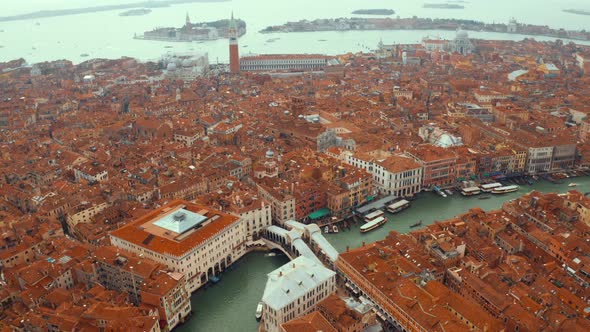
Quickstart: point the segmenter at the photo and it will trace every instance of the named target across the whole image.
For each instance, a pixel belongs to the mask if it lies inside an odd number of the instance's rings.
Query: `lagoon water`
[[[163,8],[154,8],[152,13],[144,16],[119,16],[120,11],[109,11],[20,21],[0,22],[0,62],[23,57],[30,63],[60,59],[67,59],[77,63],[93,58],[117,58],[128,56],[144,60],[158,59],[167,52],[189,52],[208,53],[211,63],[228,61],[228,44],[226,40],[187,43],[138,40],[132,39],[135,33],[140,34],[155,27],[171,26],[178,27],[183,25],[187,12],[193,22],[209,21],[230,17],[232,10],[236,17],[246,20],[248,31],[239,41],[241,54],[250,53],[316,53],[339,54],[348,52],[367,51],[375,48],[380,39],[385,43],[416,43],[426,36],[454,37],[453,31],[368,31],[261,34],[257,31],[269,26],[302,19],[352,17],[352,10],[366,8],[390,8],[396,11],[395,16],[406,17],[457,18],[506,23],[512,16],[520,22],[535,24],[547,24],[554,28],[577,29],[590,29],[590,17],[562,12],[561,10],[573,8],[590,10],[590,0],[517,0],[470,0],[464,3],[465,9],[430,9],[422,8],[423,3],[436,1],[408,1],[374,0],[367,2],[355,0],[233,0],[221,2],[208,2],[181,4]],[[16,15],[41,10],[62,9],[135,2],[140,0],[99,0],[95,1],[77,0],[3,0],[0,16]],[[472,38],[520,40],[526,36],[495,33],[469,32]],[[552,38],[535,37],[539,40],[552,40]],[[267,42],[272,38],[281,38],[273,42]],[[89,54],[88,58],[79,56],[84,53]]]

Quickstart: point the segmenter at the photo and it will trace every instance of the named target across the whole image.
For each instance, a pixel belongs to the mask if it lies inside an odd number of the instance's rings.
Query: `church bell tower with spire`
[[[229,37],[229,44],[230,66],[230,73],[239,73],[240,71],[239,55],[238,44],[238,30],[236,22],[234,18],[233,11],[230,20],[228,33]]]

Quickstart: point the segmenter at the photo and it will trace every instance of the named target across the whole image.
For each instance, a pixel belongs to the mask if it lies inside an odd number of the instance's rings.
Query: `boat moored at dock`
[[[480,185],[481,191],[485,193],[489,193],[492,192],[493,189],[497,188],[502,187],[502,184],[498,182],[493,182],[495,183],[484,184]]]
[[[384,215],[384,212],[381,210],[377,210],[368,214],[364,217],[364,221],[367,223],[372,221]]]
[[[461,194],[464,196],[471,196],[480,194],[481,192],[480,188],[473,186],[475,187],[470,187],[462,188],[461,190]]]
[[[401,211],[409,207],[410,205],[410,201],[403,199],[387,206],[387,211],[390,213],[396,213]]]
[[[383,225],[387,220],[385,217],[381,216],[365,224],[360,227],[360,231],[361,233],[365,233],[377,228]]]
[[[257,306],[255,315],[256,319],[256,320],[260,320],[262,316],[263,307],[263,303],[261,302],[259,302]]]
[[[505,186],[496,188],[492,190],[492,194],[503,194],[518,191],[519,187],[518,185],[508,185],[510,186]]]

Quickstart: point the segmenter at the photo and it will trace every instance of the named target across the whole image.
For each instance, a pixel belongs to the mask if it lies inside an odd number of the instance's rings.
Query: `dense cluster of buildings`
[[[590,200],[575,190],[562,195],[533,192],[515,200],[505,203],[501,210],[486,212],[480,209],[474,209],[456,217],[407,234],[392,232],[383,240],[341,253],[336,266],[351,294],[368,298],[375,303],[377,316],[402,331],[540,331],[583,331],[589,329],[590,301],[588,289],[590,279],[587,241],[590,224],[587,213]]]
[[[462,33],[451,49],[428,48],[423,45],[382,45],[376,53],[345,54],[336,57],[289,55],[239,58],[236,30],[232,32],[230,70],[192,76],[166,75],[159,64],[126,58],[115,60],[94,59],[76,65],[64,60],[27,67],[22,59],[0,64],[0,326],[19,330],[128,329],[157,331],[172,328],[186,319],[192,310],[189,295],[259,244],[270,225],[293,227],[294,223],[326,225],[345,219],[358,207],[380,195],[411,196],[435,186],[452,186],[467,179],[486,179],[497,176],[543,173],[590,166],[589,79],[586,60],[589,50],[573,44],[527,40],[520,42],[470,40]],[[302,326],[338,330],[361,331],[377,318],[407,330],[515,329],[587,329],[585,243],[589,201],[573,191],[565,196],[531,194],[495,212],[471,211],[458,219],[407,235],[393,234],[381,242],[343,253],[331,270],[347,280],[352,292],[362,292],[379,310],[367,310],[367,301],[330,300],[336,278],[316,261],[299,263],[319,272],[312,277],[282,268],[275,272],[277,289],[303,278],[321,288],[292,294],[315,297],[304,306],[286,309],[268,330],[293,332]],[[254,64],[265,68],[240,71],[247,61],[277,61]],[[200,67],[186,58],[173,66]],[[294,302],[282,300],[272,310]],[[527,74],[511,75],[521,69]]]

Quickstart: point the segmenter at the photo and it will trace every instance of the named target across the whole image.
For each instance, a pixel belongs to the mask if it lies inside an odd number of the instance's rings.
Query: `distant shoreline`
[[[547,26],[543,26],[527,24],[511,23],[507,24],[499,23],[488,24],[480,21],[459,19],[440,19],[420,18],[416,17],[410,18],[355,18],[319,19],[312,21],[303,20],[296,22],[288,22],[284,24],[275,26],[269,26],[259,31],[261,33],[282,33],[305,32],[338,31],[394,30],[445,30],[450,31],[460,29],[470,31],[516,34],[585,41],[590,41],[590,33],[583,30],[579,31],[567,31],[560,29],[554,29]]]
[[[9,16],[0,16],[0,22],[16,21],[21,20],[26,20],[44,18],[64,16],[98,12],[119,10],[123,9],[144,8],[155,8],[168,7],[175,4],[179,4],[203,2],[203,3],[210,2],[225,2],[230,0],[167,0],[163,1],[144,1],[132,3],[116,5],[110,5],[91,7],[56,10],[45,10],[24,14]]]

